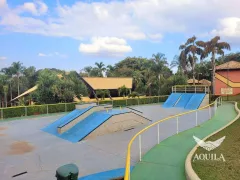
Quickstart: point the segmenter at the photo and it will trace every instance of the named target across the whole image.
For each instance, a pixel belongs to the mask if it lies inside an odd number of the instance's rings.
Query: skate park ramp
[[[185,108],[185,107],[188,103],[191,98],[194,94],[195,93],[183,93],[180,98],[178,102],[176,103],[175,107],[178,107]]]
[[[54,122],[50,124],[44,128],[42,130],[49,133],[54,135],[58,135],[58,126],[62,125],[61,124],[69,122],[77,118],[87,111],[91,109],[94,106],[89,106],[89,107],[81,109],[76,109],[74,110],[68,114],[62,117]]]
[[[176,104],[180,97],[181,97],[182,93],[171,93],[171,94],[163,105],[163,107],[168,108],[172,107]]]
[[[197,93],[193,94],[193,95],[187,104],[185,108],[186,109],[195,110],[193,109],[198,109],[202,102],[206,94],[202,93]]]
[[[147,123],[151,120],[149,120],[142,116],[134,112],[126,112],[124,113],[114,114],[106,121],[100,126],[94,130],[84,138],[84,140],[87,139],[95,138],[95,137],[116,132],[122,131],[126,131],[131,130],[140,125],[142,125]]]
[[[45,128],[42,130],[44,131],[54,135],[58,137],[69,141],[74,143],[91,138],[92,138],[106,134],[113,133],[119,131],[124,131],[135,128],[136,126],[148,123],[150,120],[126,109],[111,109],[113,110],[109,110],[99,111],[93,112],[85,118],[74,125],[74,126],[62,133],[59,133],[57,129],[59,124],[60,124],[64,123],[62,119],[67,119],[65,118],[60,118],[61,122],[56,121]],[[85,113],[87,110],[85,109],[84,109]],[[89,107],[88,110],[92,108]]]

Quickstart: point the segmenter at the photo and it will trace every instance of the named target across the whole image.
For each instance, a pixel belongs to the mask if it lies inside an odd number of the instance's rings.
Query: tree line
[[[33,101],[38,104],[65,102],[72,102],[76,97],[80,99],[83,96],[87,96],[89,93],[87,88],[78,76],[87,77],[133,77],[133,90],[132,94],[135,96],[144,95],[165,95],[170,93],[172,85],[187,84],[187,79],[192,78],[194,84],[196,79],[206,79],[211,81],[214,76],[215,70],[215,66],[224,62],[232,60],[240,61],[240,52],[232,53],[224,56],[224,50],[230,50],[230,45],[226,42],[219,42],[221,37],[217,36],[208,41],[197,41],[197,39],[194,35],[179,47],[180,53],[174,57],[172,61],[167,59],[164,53],[159,53],[153,54],[151,58],[139,57],[127,57],[120,61],[114,65],[106,65],[102,62],[96,62],[94,66],[89,66],[85,67],[79,72],[73,71],[67,72],[63,70],[55,69],[44,69],[36,70],[34,66],[26,67],[20,62],[14,62],[11,66],[0,69],[0,93],[1,107],[9,106],[13,103],[9,101],[22,93],[36,85],[38,86],[37,90],[32,93],[27,97],[19,99],[18,103],[19,105],[28,104]],[[110,92],[101,90],[96,93],[101,97],[106,97],[104,96]],[[172,73],[174,68],[177,69],[176,73]],[[123,91],[123,89],[119,89],[119,92]]]

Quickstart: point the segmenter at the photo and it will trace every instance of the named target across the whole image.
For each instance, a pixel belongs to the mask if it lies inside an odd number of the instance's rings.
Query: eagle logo
[[[195,136],[193,136],[194,140],[196,141],[198,145],[208,151],[214,150],[215,148],[219,147],[224,140],[225,138],[225,136],[215,141],[210,141],[204,142],[204,141],[200,139]]]

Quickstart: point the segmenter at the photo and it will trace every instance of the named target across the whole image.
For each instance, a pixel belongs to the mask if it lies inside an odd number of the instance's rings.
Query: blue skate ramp
[[[54,135],[58,135],[57,128],[59,126],[62,124],[67,123],[73,120],[81,115],[92,108],[94,106],[90,106],[90,107],[82,109],[76,109],[71,112],[68,114],[55,121],[44,128],[42,130],[49,133]]]
[[[110,180],[114,178],[118,178],[123,177],[125,172],[125,168],[121,168],[119,169],[115,169],[107,171],[97,173],[86,176],[79,178],[77,179],[80,180]],[[133,166],[131,166],[130,169],[131,171],[133,168]]]
[[[89,116],[78,123],[70,129],[65,132],[61,134],[57,134],[57,136],[61,138],[69,141],[75,143],[82,140],[93,131],[106,121],[111,117],[114,115],[121,114],[128,112],[130,111],[125,110],[120,110],[114,109],[107,112],[108,111],[103,111],[95,112],[90,115]]]
[[[163,107],[168,108],[173,107],[181,96],[183,94],[181,93],[171,93],[171,94],[168,98],[163,105]]]
[[[202,102],[205,96],[205,94],[203,93],[198,93],[194,94],[188,103],[185,107],[185,109],[188,109],[193,110],[198,109]]]
[[[193,95],[193,93],[183,93],[181,97],[180,98],[180,99],[175,106],[175,107],[179,107],[184,108],[187,104]]]

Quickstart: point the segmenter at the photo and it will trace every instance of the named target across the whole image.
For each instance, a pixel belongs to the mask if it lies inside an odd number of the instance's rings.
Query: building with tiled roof
[[[215,95],[223,95],[221,96],[228,95],[235,95],[240,94],[240,63],[236,61],[230,61],[228,62],[227,62],[218,66],[216,66],[215,77]]]

